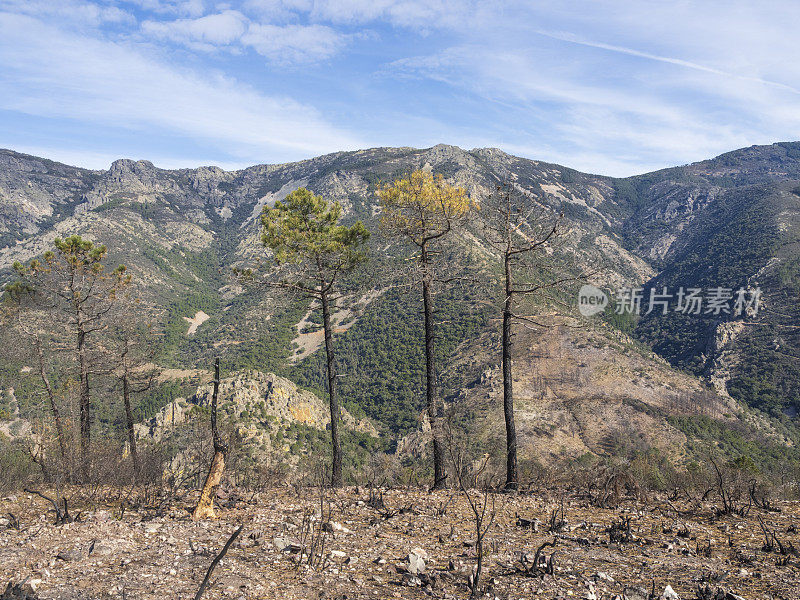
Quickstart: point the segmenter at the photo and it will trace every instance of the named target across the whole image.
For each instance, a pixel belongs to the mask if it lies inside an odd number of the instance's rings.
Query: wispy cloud
[[[104,24],[135,23],[135,16],[129,11],[117,6],[100,5],[89,1],[79,0],[60,0],[56,2],[49,0],[4,0],[0,5],[0,9],[18,14],[54,19],[58,19],[61,23],[80,28],[97,27]]]
[[[496,12],[504,1],[488,3],[476,0],[284,0],[246,0],[244,6],[248,9],[270,17],[302,13],[315,20],[339,24],[361,24],[379,22],[387,23],[399,27],[422,28],[427,31],[463,25],[467,22],[482,20],[484,13],[488,15]]]
[[[321,25],[278,25],[253,23],[241,38],[241,42],[245,47],[250,47],[263,56],[282,62],[299,63],[307,61],[316,61],[328,58],[337,53],[346,43],[351,36],[337,32],[332,28]]]
[[[650,4],[646,9],[633,2],[579,2],[572,6],[508,4],[482,25],[475,24],[450,30],[455,42],[426,54],[394,60],[387,68],[389,76],[415,77],[459,90],[473,103],[489,102],[518,126],[518,135],[509,135],[502,122],[488,120],[485,129],[493,129],[509,148],[543,149],[545,154],[531,157],[565,162],[582,169],[597,171],[599,165],[612,165],[612,174],[624,174],[704,158],[739,146],[800,137],[800,113],[798,101],[800,70],[796,65],[777,65],[774,55],[795,56],[800,50],[797,38],[779,14],[766,16],[739,3],[703,8],[690,3]],[[612,39],[614,44],[595,40]]]
[[[206,49],[215,49],[219,46],[225,46],[239,41],[242,35],[247,31],[248,21],[240,12],[232,10],[228,10],[218,13],[204,16],[193,19],[182,19],[171,21],[161,21],[147,20],[142,23],[141,28],[146,34],[159,38]]]
[[[0,12],[0,37],[4,42],[0,47],[1,82],[6,93],[0,96],[0,108],[27,114],[54,117],[139,130],[144,133],[153,128],[180,136],[223,144],[236,156],[300,157],[363,145],[355,136],[326,122],[323,116],[315,109],[286,97],[264,95],[230,77],[217,73],[206,73],[202,76],[170,65],[138,48],[124,43],[66,33],[30,17]]]
[[[271,61],[282,64],[293,64],[316,61],[328,58],[342,48],[351,36],[336,31],[330,27],[323,25],[276,24],[255,22],[237,10],[227,10],[193,19],[180,19],[172,21],[162,21],[148,20],[142,23],[142,31],[149,36],[185,45],[191,48],[206,51],[214,51],[222,49],[240,50],[250,48]]]
[[[630,48],[594,41],[582,39],[578,36],[565,32],[551,32],[539,30],[535,32],[550,38],[583,46],[600,49],[678,66],[725,77],[739,79],[774,87],[800,95],[800,89],[781,83],[747,75],[743,75],[715,68],[678,58],[663,56]]]
[[[489,145],[590,171],[621,175],[703,158],[745,145],[800,138],[800,71],[800,40],[793,25],[800,20],[800,2],[781,0],[759,5],[748,0],[641,2],[630,0],[577,0],[567,3],[518,0],[235,0],[0,0],[0,109],[8,123],[0,123],[0,138],[15,126],[21,138],[36,117],[41,141],[52,124],[60,130],[60,140],[79,135],[82,148],[91,148],[99,125],[137,151],[150,146],[152,156],[220,156],[220,160],[290,159],[320,152],[371,145],[429,145],[440,141],[464,146]]]
[[[175,15],[191,17],[201,17],[205,12],[207,3],[203,0],[121,0],[122,3],[135,6],[155,13],[169,15]]]

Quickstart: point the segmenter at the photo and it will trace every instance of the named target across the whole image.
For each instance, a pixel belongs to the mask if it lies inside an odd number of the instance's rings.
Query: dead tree
[[[484,239],[501,258],[503,273],[501,317],[503,392],[504,417],[506,430],[506,489],[515,490],[519,487],[517,460],[517,437],[514,416],[512,342],[512,326],[514,322],[523,322],[538,326],[545,325],[533,317],[518,313],[520,297],[541,294],[578,278],[573,274],[557,274],[555,266],[546,258],[555,241],[567,231],[563,226],[563,215],[549,214],[530,198],[516,191],[512,184],[497,185],[496,193],[481,205],[480,223]]]
[[[298,571],[304,564],[312,570],[323,571],[328,567],[329,556],[326,552],[327,535],[333,531],[330,525],[332,518],[333,507],[328,496],[326,484],[328,480],[325,471],[325,465],[320,465],[318,473],[319,481],[319,518],[316,518],[315,511],[311,507],[304,509],[300,526],[297,541],[299,552],[296,558],[296,567]]]
[[[71,352],[77,364],[77,379],[79,383],[81,476],[84,481],[89,479],[91,431],[91,400],[90,377],[94,371],[94,356],[91,340],[108,325],[108,318],[121,290],[130,284],[131,278],[122,264],[110,272],[105,272],[106,247],[74,235],[63,240],[58,237],[54,242],[55,250],[46,252],[41,259],[35,259],[24,265],[18,262],[13,265],[18,280],[5,289],[13,297],[24,301],[33,328],[47,330],[53,337],[63,339],[65,331],[75,337]]]
[[[134,426],[134,417],[131,402],[131,395],[144,392],[151,388],[156,372],[155,368],[149,368],[138,360],[135,355],[136,342],[130,337],[125,336],[121,341],[121,350],[119,356],[119,363],[118,376],[122,389],[123,403],[125,414],[128,442],[134,469],[134,478],[138,479],[141,469]],[[137,365],[144,368],[136,369]]]
[[[620,520],[617,522],[612,522],[608,529],[609,537],[609,541],[612,543],[626,543],[632,541],[634,538],[631,528],[631,517],[620,516]]]
[[[112,328],[112,338],[106,346],[109,375],[116,380],[116,389],[121,390],[129,450],[133,464],[134,480],[138,480],[141,472],[141,467],[134,427],[134,418],[132,402],[132,396],[143,393],[152,387],[158,370],[154,363],[158,349],[152,339],[155,334],[151,324],[143,321],[140,315],[154,312],[153,307],[145,307],[140,297],[127,296],[126,301],[118,304],[115,316],[116,326]]]
[[[773,503],[770,499],[767,492],[763,491],[759,498],[757,491],[757,482],[753,479],[750,484],[749,491],[750,499],[755,506],[765,512],[781,513],[781,508]]]
[[[766,525],[762,518],[759,515],[758,520],[765,539],[765,543],[761,549],[765,552],[771,552],[776,551],[782,555],[797,555],[798,551],[790,541],[785,544],[779,539],[775,531]]]
[[[56,515],[55,525],[60,525],[73,522],[76,520],[69,513],[67,501],[66,497],[62,497],[61,499],[63,503],[63,509],[59,505],[57,501],[36,490],[29,489],[25,488],[24,491],[30,494],[36,495],[52,504]]]
[[[753,499],[750,496],[748,504],[743,504],[738,501],[735,492],[733,483],[727,480],[724,476],[721,468],[719,467],[714,459],[709,459],[714,468],[716,476],[717,492],[722,502],[722,507],[716,510],[717,516],[728,515],[737,515],[744,518],[749,514]]]
[[[475,538],[476,564],[468,579],[472,599],[480,597],[482,591],[480,586],[485,557],[485,538],[493,526],[497,514],[496,497],[490,488],[488,479],[484,483],[482,491],[471,489],[467,484],[473,480],[477,486],[481,477],[485,472],[489,463],[490,455],[486,454],[482,457],[480,465],[472,477],[468,478],[465,472],[465,441],[456,442],[451,415],[447,423],[446,431],[451,468],[460,491],[467,501],[473,516]]]
[[[68,457],[65,432],[55,392],[47,374],[46,364],[42,348],[42,342],[39,336],[35,336],[33,342],[34,349],[36,353],[38,370],[41,379],[47,395],[51,411],[53,415],[57,439],[62,462],[62,467],[66,469],[68,462]]]
[[[472,494],[464,485],[463,478],[459,476],[459,485],[462,492],[466,497],[473,515],[475,533],[476,565],[470,581],[471,594],[473,598],[479,597],[482,591],[480,585],[485,556],[484,547],[485,538],[493,526],[496,515],[495,495],[491,493],[487,484],[482,494]],[[483,472],[489,457],[487,456],[479,472]],[[491,508],[489,509],[491,499]]]
[[[49,344],[44,332],[29,318],[29,312],[23,309],[31,305],[27,289],[11,285],[7,291],[6,298],[7,300],[0,309],[0,326],[4,327],[4,339],[0,343],[9,345],[8,351],[25,360],[35,361],[37,374],[41,382],[53,420],[62,468],[57,471],[70,481],[69,454],[67,435],[62,416],[57,391],[52,384],[49,372],[49,362],[45,355],[45,351],[50,354]],[[30,345],[14,343],[19,333],[31,341]],[[42,456],[36,455],[43,460],[40,464],[43,470],[49,471],[44,463],[45,453],[40,448]]]
[[[523,567],[524,574],[530,576],[538,576],[547,574],[552,575],[555,569],[554,560],[556,551],[555,550],[558,538],[554,538],[552,542],[546,541],[539,546],[534,555],[533,560],[530,564],[526,554],[523,554],[521,562]],[[554,548],[549,558],[542,553],[548,547]]]
[[[225,455],[227,451],[227,447],[223,442],[219,434],[217,423],[217,407],[220,379],[220,360],[215,358],[214,374],[211,408],[211,425],[214,454],[208,474],[206,478],[197,504],[191,518],[196,521],[205,518],[215,518],[214,505],[217,488],[219,487],[225,466]]]

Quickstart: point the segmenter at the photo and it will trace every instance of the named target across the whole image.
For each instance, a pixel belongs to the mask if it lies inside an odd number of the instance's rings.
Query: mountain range
[[[383,276],[407,251],[379,231],[377,187],[417,168],[429,168],[480,201],[505,182],[543,207],[563,215],[569,230],[557,252],[564,265],[594,265],[592,282],[612,298],[604,312],[585,319],[578,314],[577,287],[564,290],[564,308],[578,325],[517,330],[514,347],[522,456],[534,460],[651,450],[676,460],[687,460],[713,445],[734,453],[747,453],[761,463],[796,450],[800,388],[800,142],[743,148],[705,161],[626,178],[585,174],[567,167],[516,157],[492,148],[465,150],[445,144],[426,149],[382,148],[332,154],[299,162],[226,171],[214,166],[165,171],[146,161],[116,160],[107,171],[89,170],[0,149],[0,284],[12,280],[12,263],[36,257],[51,247],[54,239],[77,233],[108,246],[110,263],[124,263],[159,320],[159,363],[174,370],[204,368],[219,354],[227,370],[254,369],[278,373],[315,392],[324,389],[318,311],[311,305],[242,286],[229,272],[267,257],[258,239],[260,210],[302,186],[343,206],[344,221],[363,220],[372,231],[369,266],[349,280],[336,314],[344,405],[357,418],[368,417],[399,451],[414,454],[422,428],[420,317],[417,297],[394,286]],[[502,445],[502,402],[496,309],[467,290],[450,289],[439,296],[441,388],[450,405],[463,407],[484,446]],[[674,302],[678,289],[761,291],[759,310],[739,314],[701,310],[699,314],[656,310],[639,317],[615,312],[615,290],[639,288],[644,299],[667,288]],[[35,402],[25,400],[24,365],[9,356],[0,358],[0,388],[13,390],[22,411]],[[490,274],[494,258],[474,229],[467,229],[458,240],[465,252],[452,258],[456,271],[468,260],[485,263]],[[186,388],[183,380],[139,399],[138,416],[148,419]],[[100,411],[99,418],[113,424],[113,411]]]

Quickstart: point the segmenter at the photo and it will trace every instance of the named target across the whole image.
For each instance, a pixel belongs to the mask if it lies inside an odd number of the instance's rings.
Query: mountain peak
[[[136,172],[156,170],[156,168],[152,162],[145,160],[141,160],[135,161],[131,159],[122,158],[114,161],[111,165],[109,171],[110,173],[122,171]]]

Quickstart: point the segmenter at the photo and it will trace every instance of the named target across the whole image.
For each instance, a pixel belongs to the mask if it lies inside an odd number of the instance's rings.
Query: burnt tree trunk
[[[89,367],[86,352],[86,334],[83,327],[79,323],[77,333],[77,351],[79,366],[79,395],[80,417],[80,439],[81,461],[81,477],[83,482],[87,482],[89,478],[90,467],[91,421],[90,406]]]
[[[434,481],[432,490],[445,489],[447,475],[445,467],[445,458],[441,427],[441,417],[436,395],[435,344],[435,335],[433,317],[433,301],[431,291],[432,279],[427,266],[428,256],[427,251],[423,245],[421,257],[424,270],[422,284],[425,339],[426,379],[426,397],[428,417],[430,421],[433,443]]]
[[[517,458],[517,440],[514,416],[513,383],[511,352],[511,336],[513,291],[512,286],[512,273],[509,254],[506,252],[504,263],[505,271],[505,299],[502,318],[502,358],[504,415],[505,419],[507,448],[506,453],[506,489],[517,489],[518,485]]]
[[[198,503],[193,512],[192,519],[196,521],[208,517],[215,518],[214,505],[217,489],[221,481],[225,465],[225,454],[228,448],[222,441],[217,428],[217,406],[220,378],[220,371],[219,358],[216,357],[211,408],[211,424],[214,453],[213,460],[203,486]]]
[[[125,364],[122,378],[123,398],[124,407],[126,419],[126,425],[130,450],[134,471],[134,478],[138,479],[140,472],[140,466],[136,441],[134,426],[134,421],[130,398],[130,385],[128,368]]]
[[[339,432],[340,409],[336,392],[336,371],[335,358],[332,335],[332,328],[330,316],[330,308],[328,294],[325,290],[320,294],[323,316],[323,325],[326,353],[327,371],[329,398],[331,423],[332,459],[332,470],[331,483],[334,488],[342,485],[342,459]]]

